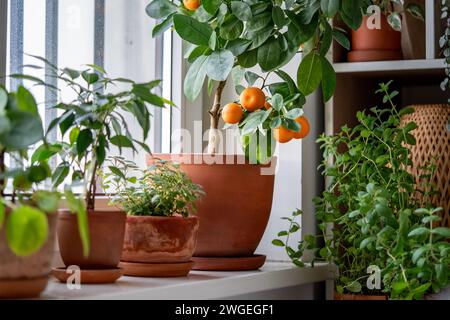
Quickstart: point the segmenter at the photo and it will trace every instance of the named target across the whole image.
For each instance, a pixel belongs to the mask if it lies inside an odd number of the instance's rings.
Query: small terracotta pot
[[[357,301],[385,301],[389,298],[385,295],[368,295],[348,294],[342,294],[335,292],[334,296],[334,300],[338,300]]]
[[[56,220],[56,214],[49,214],[48,217],[49,228],[47,241],[39,251],[27,257],[18,257],[11,251],[6,241],[5,227],[0,230],[0,298],[33,298],[38,296],[46,288],[53,258],[55,250]],[[9,217],[7,212],[6,222]]]
[[[270,165],[262,165],[250,164],[246,161],[244,156],[236,156],[197,154],[154,154],[155,158],[170,160],[181,163],[181,168],[193,181],[204,188],[206,195],[198,202],[197,213],[200,223],[197,245],[194,256],[203,257],[249,257],[253,255],[263,236],[270,216],[273,196],[275,170],[269,169]],[[272,163],[275,164],[277,158],[273,158]],[[272,174],[267,174],[272,170]]]
[[[125,236],[121,260],[126,262],[147,263],[173,263],[190,262],[195,249],[199,225],[199,220],[196,216],[192,216],[185,218],[177,216],[171,217],[139,216],[127,216]]]
[[[401,33],[393,29],[389,24],[385,15],[381,14],[381,29],[369,29],[367,24],[369,17],[365,16],[361,26],[357,31],[352,30],[352,50],[348,56],[348,60],[352,62],[363,61],[371,61],[394,60],[402,59],[401,42]]]
[[[117,267],[120,261],[122,250],[125,230],[126,216],[125,212],[115,211],[88,211],[88,218],[90,241],[90,250],[88,258],[83,257],[82,245],[79,232],[77,216],[66,210],[59,210],[57,230],[59,245],[62,259],[66,266],[76,265],[85,270],[90,269],[113,269]]]

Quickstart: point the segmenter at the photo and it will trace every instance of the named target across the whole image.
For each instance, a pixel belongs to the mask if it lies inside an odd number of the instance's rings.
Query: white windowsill
[[[313,268],[297,268],[290,263],[272,262],[267,262],[261,270],[244,272],[210,272],[192,271],[187,278],[154,278],[122,277],[115,284],[99,285],[82,285],[81,290],[69,290],[65,284],[61,284],[52,278],[49,283],[48,287],[41,297],[43,299],[97,299],[102,300],[117,299],[162,300],[166,299],[175,300],[199,300],[232,298],[237,296],[302,285],[325,281],[333,278],[334,268],[325,264],[318,264]]]

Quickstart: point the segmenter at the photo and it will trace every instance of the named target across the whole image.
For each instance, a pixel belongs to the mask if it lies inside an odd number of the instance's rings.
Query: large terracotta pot
[[[174,263],[187,262],[191,261],[195,248],[199,225],[199,220],[196,216],[192,216],[185,218],[177,216],[171,217],[137,216],[128,216],[127,219],[124,244],[121,260],[126,262],[149,263]]]
[[[389,24],[385,15],[381,15],[381,29],[369,29],[367,24],[369,17],[365,15],[361,26],[357,31],[352,30],[352,50],[348,55],[348,59],[350,62],[371,61],[396,60],[402,59],[401,40],[401,33],[393,29]]]
[[[53,258],[55,250],[56,218],[56,214],[48,214],[48,220],[49,224],[48,239],[41,249],[35,253],[27,257],[18,257],[10,250],[6,240],[5,228],[0,229],[0,298],[7,298],[11,299],[18,298],[33,298],[38,296],[46,288]]]
[[[115,211],[88,211],[88,217],[90,244],[90,249],[88,258],[83,256],[82,244],[79,234],[77,216],[66,210],[60,210],[58,217],[57,231],[60,250],[63,261],[66,266],[76,265],[85,270],[92,269],[113,269],[118,266],[122,252],[123,243],[125,230],[126,216],[125,212]]]
[[[358,301],[385,301],[389,298],[385,295],[369,295],[349,294],[342,294],[335,292],[334,296],[334,300]]]
[[[268,169],[271,165],[257,165],[246,163],[244,156],[235,156],[191,154],[170,155],[166,154],[154,154],[154,157],[181,163],[181,167],[195,183],[200,184],[207,194],[199,201],[197,213],[200,223],[197,245],[194,256],[203,257],[248,257],[253,255],[265,231],[271,211],[274,183],[274,170]],[[272,174],[262,174],[262,169],[268,171],[272,171]],[[275,158],[271,163],[275,163]]]

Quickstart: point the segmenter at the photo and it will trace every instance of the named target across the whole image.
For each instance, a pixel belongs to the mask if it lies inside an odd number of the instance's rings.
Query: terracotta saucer
[[[45,290],[48,282],[48,276],[45,277],[29,279],[4,280],[0,280],[0,299],[19,299],[34,298],[39,296],[41,292]]]
[[[124,262],[120,262],[119,267],[124,268],[124,275],[128,276],[145,277],[183,277],[188,275],[194,264],[193,262],[175,263],[144,263]]]
[[[113,283],[123,275],[123,271],[120,267],[115,269],[95,270],[80,270],[80,277],[81,275],[80,283],[85,284],[102,284]],[[67,282],[68,278],[74,274],[70,273],[67,273],[65,268],[52,268],[52,275],[60,281],[64,283]]]
[[[260,268],[264,265],[266,259],[266,255],[254,255],[249,257],[194,257],[192,258],[195,263],[193,269],[193,270],[212,271],[239,271],[256,270]]]
[[[348,53],[348,62],[358,62],[379,61],[391,61],[402,60],[402,51],[378,50],[361,50],[357,51],[352,51]]]

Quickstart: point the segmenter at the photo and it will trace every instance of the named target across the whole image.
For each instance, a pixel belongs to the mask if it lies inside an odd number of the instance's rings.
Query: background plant
[[[316,199],[316,216],[321,234],[317,236],[309,235],[294,248],[290,246],[289,236],[299,230],[300,226],[294,219],[302,213],[297,210],[290,219],[290,229],[279,233],[280,239],[274,240],[274,244],[284,248],[295,264],[303,266],[301,259],[306,249],[314,250],[318,258],[336,264],[339,269],[336,285],[337,292],[370,293],[364,285],[368,277],[367,266],[376,265],[381,268],[383,279],[383,291],[389,294],[391,298],[401,298],[412,299],[420,298],[432,289],[436,292],[449,284],[450,274],[448,270],[450,246],[450,229],[434,226],[441,219],[438,215],[439,209],[433,209],[430,205],[418,203],[413,195],[417,191],[413,176],[406,170],[411,163],[408,145],[415,145],[415,138],[410,132],[416,128],[416,123],[409,123],[400,128],[401,116],[414,111],[409,107],[398,111],[392,100],[399,93],[395,91],[390,92],[389,84],[382,84],[377,92],[382,94],[384,103],[389,104],[386,109],[372,108],[370,114],[360,111],[357,115],[359,124],[353,128],[343,127],[340,133],[334,136],[321,136],[318,141],[324,151],[324,160],[320,168],[328,179],[329,185],[320,197]],[[420,191],[425,193],[425,198],[429,198],[434,192],[429,184],[425,183]],[[424,169],[424,180],[431,176],[430,168]]]
[[[406,13],[409,14],[413,17],[423,21],[425,20],[425,16],[423,8],[418,4],[413,2],[409,2],[405,5],[404,0],[368,0],[368,6],[372,4],[380,7],[381,11],[386,15],[388,22],[393,29],[398,31],[402,31],[402,14]]]
[[[439,44],[442,51],[444,57],[445,69],[445,73],[446,77],[441,84],[441,87],[443,91],[450,89],[450,18],[449,14],[450,2],[449,0],[441,0],[441,18],[445,24],[444,33],[439,40]],[[449,126],[450,124],[450,118],[449,120]],[[450,98],[449,101],[450,103]]]
[[[0,86],[0,229],[5,228],[6,239],[12,252],[19,256],[27,256],[39,250],[47,240],[49,230],[47,214],[55,213],[58,207],[61,196],[55,189],[48,190],[46,182],[51,176],[51,170],[47,159],[39,159],[34,154],[30,157],[31,148],[38,143],[46,144],[42,122],[35,99],[29,90],[20,85],[16,92],[8,93],[5,88]],[[72,196],[71,192],[67,192],[67,196],[70,197],[69,206],[78,203]],[[81,218],[84,214],[84,210],[75,210]],[[80,229],[84,230],[88,227],[81,224]],[[6,195],[6,188],[12,191]],[[84,245],[88,250],[88,240]],[[9,167],[6,163],[9,158]]]
[[[144,216],[166,216],[181,215],[185,218],[196,211],[196,202],[203,194],[203,190],[201,186],[194,184],[190,178],[183,172],[177,164],[159,159],[154,159],[153,164],[144,170],[139,169],[133,162],[120,157],[113,157],[110,161],[111,166],[108,166],[108,172],[104,174],[104,183],[103,188],[110,191],[111,203],[118,206],[131,215]]]
[[[50,144],[43,144],[33,156],[37,159],[47,159],[56,155],[61,156],[62,160],[53,173],[52,181],[55,188],[62,184],[69,177],[72,185],[80,184],[84,186],[85,204],[88,210],[94,210],[98,179],[98,173],[105,161],[107,153],[112,146],[116,146],[121,153],[125,147],[136,153],[139,147],[150,153],[149,147],[145,143],[150,130],[150,120],[151,114],[147,105],[163,108],[167,104],[172,106],[171,102],[160,97],[151,91],[161,84],[159,80],[152,81],[147,83],[136,83],[131,80],[123,78],[110,78],[104,69],[95,65],[87,65],[84,70],[78,70],[67,68],[60,69],[44,59],[40,58],[51,68],[51,76],[58,78],[77,95],[73,101],[57,103],[54,107],[61,114],[50,123],[46,135],[53,130],[58,127],[63,141]],[[131,114],[136,120],[142,132],[141,139],[134,138],[129,129],[125,114]],[[130,85],[130,89],[114,93],[108,92],[108,87],[113,86],[119,83]],[[47,85],[39,79],[26,75],[27,79],[35,82],[40,85]]]

